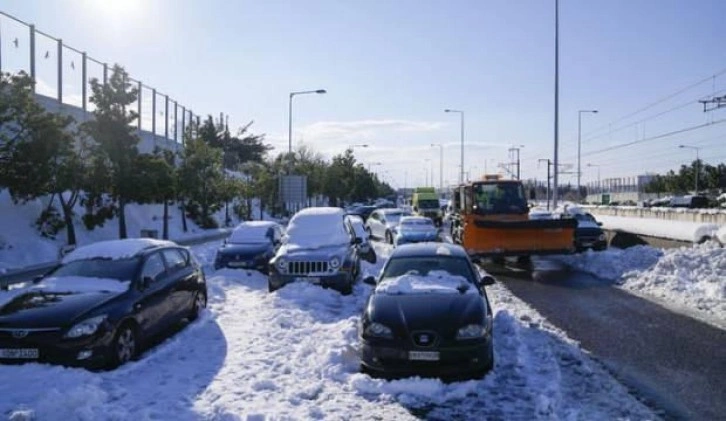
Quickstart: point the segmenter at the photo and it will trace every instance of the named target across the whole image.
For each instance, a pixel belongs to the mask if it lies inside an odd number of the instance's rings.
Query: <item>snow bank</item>
[[[720,242],[721,245],[726,247],[726,224],[719,229],[715,235],[716,239]]]
[[[94,243],[80,247],[67,255],[62,260],[63,264],[75,261],[97,258],[102,258],[118,260],[132,257],[147,248],[158,246],[172,246],[176,244],[169,241],[146,238],[139,238],[135,239],[111,240]]]
[[[452,275],[444,271],[431,271],[426,275],[408,274],[393,278],[389,278],[385,279],[378,284],[376,288],[377,293],[392,295],[419,294],[448,294],[477,293],[477,290],[464,277]]]
[[[603,224],[602,229],[613,230],[621,230],[635,234],[697,243],[702,241],[705,238],[712,238],[718,229],[717,224],[691,222],[685,221],[670,221],[648,218],[638,218],[598,215],[597,218]]]
[[[661,250],[647,246],[637,246],[622,250],[610,249],[600,252],[590,252],[574,255],[552,257],[574,269],[620,285],[621,288],[680,312],[697,318],[720,327],[726,328],[726,250],[713,241],[688,247]]]

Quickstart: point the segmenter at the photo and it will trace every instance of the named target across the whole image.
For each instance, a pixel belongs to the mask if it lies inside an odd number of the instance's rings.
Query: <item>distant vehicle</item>
[[[460,246],[444,243],[421,243],[404,245],[395,249],[383,269],[379,279],[368,277],[364,282],[377,285],[364,307],[359,330],[361,345],[361,370],[374,375],[420,375],[481,377],[491,370],[494,364],[492,318],[492,311],[484,286],[495,282],[491,276],[482,276]]]
[[[437,225],[441,225],[443,218],[443,212],[440,206],[438,194],[437,195],[434,187],[419,187],[415,189],[412,198],[412,207],[415,214],[431,218]]]
[[[358,247],[361,258],[371,263],[376,263],[377,257],[374,249],[370,241],[370,234],[367,232],[365,224],[361,217],[357,215],[346,215],[346,219],[352,228],[356,238],[362,239]]]
[[[100,242],[78,248],[64,257],[58,266],[26,287],[0,293],[0,300],[4,302],[0,307],[0,362],[46,362],[91,368],[115,367],[136,358],[140,352],[143,344],[183,319],[194,320],[207,305],[207,290],[205,278],[200,266],[188,250],[172,242],[149,239],[126,239]]]
[[[578,251],[583,251],[589,249],[599,251],[607,249],[607,238],[601,227],[602,224],[595,219],[590,213],[576,213],[571,216],[576,219],[578,224],[575,230],[575,246]]]
[[[352,226],[343,209],[331,207],[305,208],[295,214],[290,221],[280,247],[270,263],[270,272],[268,280],[268,290],[272,292],[292,282],[301,281],[336,289],[346,296],[352,292],[353,285],[360,271],[360,246],[364,240],[356,235]]]
[[[395,234],[401,218],[410,214],[399,208],[394,208],[392,209],[382,209],[374,211],[370,216],[366,222],[366,229],[370,235],[374,238],[384,239],[388,244],[393,244]]]
[[[675,196],[670,199],[670,207],[695,209],[700,208],[709,208],[709,200],[706,196],[688,195],[685,196]]]
[[[368,219],[372,212],[373,212],[379,208],[373,205],[363,205],[361,206],[357,206],[347,210],[347,214],[360,216],[365,222]]]
[[[274,255],[281,242],[284,230],[280,224],[268,221],[247,221],[240,224],[234,229],[229,237],[217,251],[214,265],[215,269],[227,268],[240,269],[250,269],[259,271],[264,274],[268,274],[269,261]]]
[[[430,218],[418,216],[402,217],[398,226],[394,240],[395,245],[397,246],[409,243],[422,242],[439,241],[439,230]]]

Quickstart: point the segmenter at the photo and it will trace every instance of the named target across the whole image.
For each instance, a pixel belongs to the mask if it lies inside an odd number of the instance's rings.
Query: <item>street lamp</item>
[[[693,146],[687,145],[679,145],[679,148],[683,148],[694,149],[696,152],[696,159],[695,180],[695,190],[694,194],[698,194],[698,180],[700,172],[700,160],[699,155],[700,147]]]
[[[291,92],[289,95],[289,120],[288,124],[289,132],[289,146],[288,153],[292,153],[292,110],[293,98],[295,95],[312,94],[325,94],[327,90],[321,89],[317,89],[319,90],[301,91]]]
[[[520,180],[520,149],[525,147],[523,146],[525,145],[518,145],[520,146],[516,146],[509,148],[508,152],[512,152],[516,151],[516,164],[517,168],[516,175],[517,180]],[[511,156],[510,154],[510,158],[511,160]]]
[[[461,170],[460,175],[460,183],[464,184],[464,111],[460,110],[448,109],[443,110],[448,113],[459,113],[460,115],[461,145],[461,149],[460,154],[461,152],[460,166]]]
[[[598,194],[601,194],[601,186],[600,169],[601,165],[599,164],[595,164],[589,163],[588,162],[587,167],[597,167],[597,175],[598,179],[597,183],[598,189]]]
[[[581,173],[582,175],[581,168],[581,118],[583,113],[592,113],[594,114],[598,112],[597,110],[578,110],[578,151],[577,166],[578,164],[577,173],[577,195],[578,201],[581,196]]]
[[[438,146],[440,149],[440,155],[439,159],[440,167],[440,172],[439,189],[441,194],[443,191],[443,145],[441,144],[432,143],[431,146],[432,147]]]

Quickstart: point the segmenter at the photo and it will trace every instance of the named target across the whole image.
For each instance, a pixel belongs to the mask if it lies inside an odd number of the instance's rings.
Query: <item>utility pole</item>
[[[520,145],[513,147],[509,148],[510,155],[510,159],[513,159],[513,153],[516,152],[516,160],[512,163],[516,165],[516,179],[519,180],[521,175],[520,168],[520,149],[524,147],[524,145]],[[511,170],[508,172],[513,173]]]

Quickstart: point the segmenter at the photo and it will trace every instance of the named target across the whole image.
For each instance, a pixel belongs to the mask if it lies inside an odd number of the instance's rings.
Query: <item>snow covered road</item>
[[[142,359],[112,372],[92,373],[82,370],[34,364],[0,367],[0,413],[13,419],[58,419],[69,420],[128,419],[139,420],[164,419],[403,419],[421,417],[433,419],[649,419],[658,418],[557,329],[499,284],[489,288],[490,298],[495,311],[495,369],[483,380],[447,384],[435,379],[414,378],[390,381],[373,379],[358,372],[357,322],[371,287],[359,283],[351,296],[344,297],[335,292],[304,284],[290,285],[273,294],[267,293],[266,278],[256,273],[224,270],[208,274],[210,305],[204,317],[143,355]],[[192,248],[201,261],[210,263],[217,245],[213,243]],[[380,259],[377,265],[364,268],[365,272],[376,273],[385,259]],[[378,243],[378,254],[384,257],[389,250]]]

